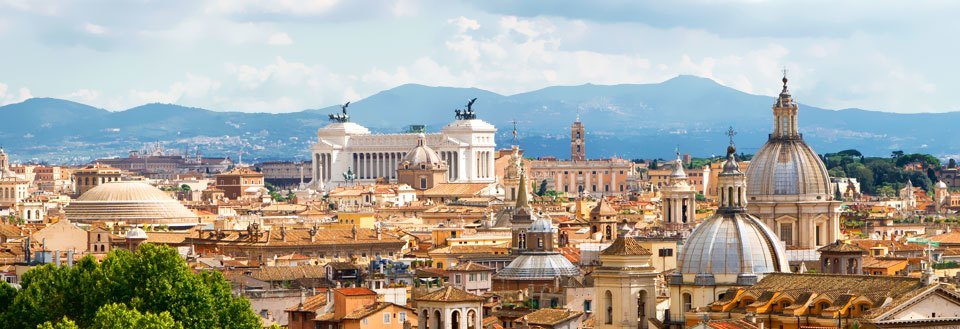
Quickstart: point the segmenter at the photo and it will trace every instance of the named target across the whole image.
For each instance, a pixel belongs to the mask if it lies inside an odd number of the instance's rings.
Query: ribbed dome
[[[139,228],[133,228],[126,233],[125,238],[128,239],[141,239],[146,240],[148,237],[146,233],[143,229]]]
[[[748,196],[757,197],[757,201],[763,201],[762,196],[787,195],[796,195],[801,200],[827,200],[831,195],[829,174],[824,164],[815,152],[801,139],[770,139],[753,157],[747,170]]]
[[[755,217],[744,212],[729,212],[712,216],[696,227],[688,239],[678,260],[678,271],[683,274],[759,274],[773,272],[789,272],[785,250],[774,233]]]
[[[500,271],[497,275],[498,279],[517,280],[550,280],[562,276],[575,276],[580,275],[580,269],[559,253],[551,252],[528,252],[521,255],[515,259]]]
[[[198,221],[198,216],[157,188],[143,182],[112,182],[99,185],[91,189],[72,202],[65,208],[66,216],[70,220],[79,222],[90,223],[101,221],[121,221],[130,224],[163,224],[194,223]]]
[[[537,218],[531,225],[527,231],[530,233],[547,233],[556,232],[556,228],[554,228],[552,221],[548,216],[542,215],[535,215]]]
[[[442,160],[438,154],[431,148],[425,144],[425,136],[421,134],[418,140],[418,145],[404,156],[403,161],[414,165],[425,164],[429,166],[433,166],[441,164]]]

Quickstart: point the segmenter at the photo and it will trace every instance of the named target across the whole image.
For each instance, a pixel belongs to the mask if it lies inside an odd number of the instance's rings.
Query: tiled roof
[[[608,216],[617,215],[618,213],[605,199],[601,199],[599,203],[589,212],[593,217],[593,215]]]
[[[447,269],[447,271],[492,271],[493,269],[489,267],[471,262],[467,262],[465,263],[461,263],[456,266]]]
[[[377,293],[367,288],[340,288],[335,290],[335,292],[340,293],[347,296],[358,296],[371,295],[375,295]]]
[[[885,296],[895,298],[920,287],[920,280],[915,278],[892,276],[849,275],[815,274],[769,273],[754,286],[748,289],[759,294],[765,291],[779,291],[783,292],[790,291],[798,293],[807,292],[812,292],[820,294],[832,294],[848,293],[860,295],[873,295],[879,293]]]
[[[453,195],[464,196],[475,196],[491,185],[487,183],[442,183],[434,185],[434,187],[424,191],[423,196],[449,196]]]
[[[525,321],[530,324],[552,326],[566,322],[582,315],[583,311],[573,311],[566,309],[539,309],[522,317],[513,322],[521,323]]]
[[[881,268],[885,269],[893,267],[900,265],[905,265],[905,263],[909,261],[905,258],[884,258],[864,257],[862,265],[863,268]]]
[[[650,251],[642,247],[639,242],[632,238],[618,237],[610,246],[602,251],[600,255],[615,256],[642,256],[653,255]]]
[[[270,266],[261,268],[260,270],[252,273],[250,277],[263,281],[289,281],[303,279],[317,279],[325,277],[324,266],[320,265],[304,265],[300,266],[295,266],[291,267],[287,266]]]
[[[817,250],[821,252],[842,253],[867,253],[864,249],[852,244],[845,243],[842,241],[838,240],[835,242],[827,245]]]
[[[256,238],[249,237],[247,230],[222,230],[224,237],[220,239],[215,238],[216,231],[206,230],[199,233],[200,237],[193,235],[187,239],[187,243],[211,243],[236,245],[279,246],[340,245],[396,244],[402,246],[405,242],[393,236],[386,234],[381,234],[381,239],[377,239],[377,235],[373,229],[357,228],[357,238],[353,238],[352,228],[322,228],[318,230],[312,242],[307,229],[286,229],[282,235],[280,229],[276,227]]]
[[[486,298],[476,295],[455,287],[447,286],[447,287],[425,295],[416,298],[417,301],[455,302],[483,302]]]
[[[378,302],[372,304],[361,307],[345,315],[342,320],[360,320],[378,312],[391,306],[395,306],[409,310],[414,310],[408,307],[387,302]]]
[[[302,306],[298,304],[285,310],[289,311],[296,311],[300,310],[309,311],[315,311],[319,308],[327,304],[327,299],[325,293],[321,293],[314,296],[308,298],[304,301]]]
[[[755,329],[760,328],[755,324],[747,321],[743,319],[725,319],[721,320],[712,320],[707,322],[707,327],[715,329]]]

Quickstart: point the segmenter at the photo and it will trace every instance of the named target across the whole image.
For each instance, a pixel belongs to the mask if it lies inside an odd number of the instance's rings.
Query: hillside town
[[[527,158],[515,124],[509,146],[496,143],[498,128],[483,119],[482,101],[474,98],[451,114],[452,120],[436,132],[420,127],[401,133],[375,133],[350,117],[349,103],[327,118],[330,123],[318,128],[302,161],[244,162],[243,156],[206,157],[200,149],[170,152],[160,142],[120,157],[98,159],[82,166],[18,163],[0,148],[0,278],[16,289],[27,272],[38,266],[73,267],[86,258],[101,261],[116,250],[136,250],[147,244],[173,247],[194,273],[217,272],[229,281],[233,295],[245,298],[264,326],[302,329],[371,328],[467,329],[538,328],[957,328],[960,324],[960,171],[954,161],[900,152],[881,159],[866,158],[855,150],[820,155],[805,142],[798,119],[803,114],[783,78],[772,108],[773,125],[767,142],[751,155],[738,150],[736,127],[724,128],[729,145],[714,158],[685,154],[681,144],[671,159],[588,158],[590,117],[570,117],[569,154]]]

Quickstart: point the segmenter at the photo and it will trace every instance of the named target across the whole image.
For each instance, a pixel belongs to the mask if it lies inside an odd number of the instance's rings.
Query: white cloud
[[[328,12],[336,6],[339,1],[335,0],[281,0],[277,1],[257,0],[218,0],[210,2],[206,10],[211,13],[224,14],[238,14],[269,13],[284,14],[297,16],[312,15]]]
[[[84,24],[83,28],[87,33],[97,35],[101,35],[106,33],[107,29],[104,27],[96,24],[90,23],[89,22]]]
[[[129,90],[126,102],[127,106],[134,106],[146,103],[174,103],[200,99],[209,95],[221,87],[220,82],[204,76],[187,73],[185,80],[175,82],[169,86],[166,90]]]
[[[460,34],[469,30],[476,30],[480,28],[480,23],[476,20],[471,19],[461,16],[460,17],[453,19],[448,20],[448,23],[458,27]]]
[[[275,33],[270,36],[267,42],[270,45],[289,45],[293,44],[293,41],[288,34],[283,32],[278,32],[280,33]]]
[[[64,98],[78,102],[88,104],[98,100],[100,96],[100,92],[96,90],[88,89],[80,89],[63,96]]]
[[[0,83],[0,106],[9,104],[18,103],[33,97],[30,90],[26,88],[20,88],[15,92],[9,88],[8,84]]]

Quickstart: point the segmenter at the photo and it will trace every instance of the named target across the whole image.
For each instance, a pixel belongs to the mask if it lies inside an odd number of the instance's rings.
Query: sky
[[[960,98],[954,96],[959,45],[957,41],[959,1],[842,1],[684,0],[658,1],[600,0],[582,1],[546,0],[513,1],[325,0],[174,0],[82,1],[0,0],[0,106],[33,97],[63,98],[115,111],[153,102],[172,103],[220,111],[289,112],[354,101],[409,82],[434,86],[475,87],[507,95],[558,85],[642,83],[657,83],[681,74],[702,76],[747,93],[773,95],[779,91],[782,69],[787,68],[794,97],[806,104],[835,109],[852,107],[901,113],[960,111]]]

